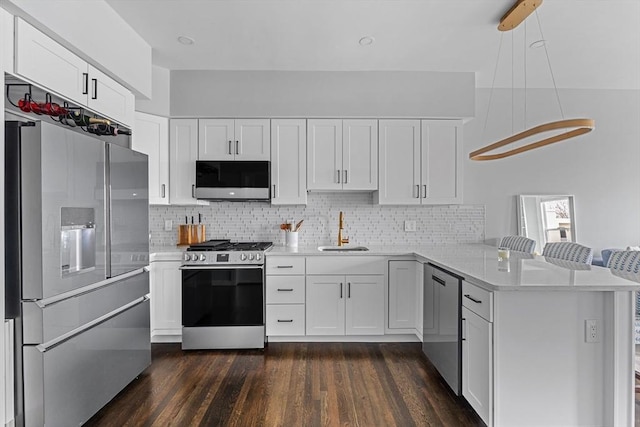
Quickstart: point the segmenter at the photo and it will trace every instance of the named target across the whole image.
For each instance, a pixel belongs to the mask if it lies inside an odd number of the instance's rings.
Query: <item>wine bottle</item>
[[[102,119],[90,117],[83,114],[77,111],[74,111],[70,113],[71,118],[73,119],[77,126],[81,126],[83,127],[88,126],[92,124],[100,124],[109,125],[111,124],[110,120],[106,119]]]
[[[131,131],[125,129],[121,129],[110,125],[102,124],[93,124],[87,127],[87,132],[97,135],[106,136],[131,135]]]

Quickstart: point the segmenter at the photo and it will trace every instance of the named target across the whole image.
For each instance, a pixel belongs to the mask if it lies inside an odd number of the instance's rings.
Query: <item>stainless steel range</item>
[[[264,252],[272,246],[272,242],[231,242],[227,240],[212,240],[190,246],[184,254],[182,270],[182,349],[219,349],[264,348],[265,336],[264,301]]]

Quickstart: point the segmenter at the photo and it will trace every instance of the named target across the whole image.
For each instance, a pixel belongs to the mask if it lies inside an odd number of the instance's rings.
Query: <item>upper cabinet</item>
[[[195,167],[198,156],[198,119],[172,119],[170,122],[169,155],[170,169],[170,184],[171,204],[178,205],[191,205],[208,204],[208,202],[196,199],[195,194]]]
[[[245,160],[250,161],[270,159],[270,121],[266,119],[199,119],[199,137],[198,160]]]
[[[307,190],[351,190],[372,191],[377,189],[378,183],[378,133],[377,120],[347,120],[319,119],[307,121]]]
[[[21,19],[17,17],[15,32],[15,73],[67,99],[97,112],[125,125],[132,126],[134,119],[134,97],[131,92],[32,26]]]
[[[149,203],[156,205],[168,205],[170,200],[169,193],[169,126],[167,118],[136,112],[134,126],[131,143],[131,148],[137,151],[147,154],[149,162]]]
[[[0,7],[0,72],[8,71],[11,72],[15,69],[13,63],[14,59],[13,55],[14,49],[14,18],[15,17]]]
[[[462,159],[461,155],[462,127],[460,122],[451,120],[380,120],[379,125],[380,132],[379,149],[379,189],[375,200],[380,204],[414,205],[425,204],[462,204]]]
[[[271,182],[272,186],[271,197],[271,205],[278,205],[307,204],[306,173],[306,121],[302,119],[273,119],[271,123]]]

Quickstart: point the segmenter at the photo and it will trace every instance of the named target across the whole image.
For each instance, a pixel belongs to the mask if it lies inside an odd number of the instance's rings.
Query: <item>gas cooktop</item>
[[[271,242],[232,242],[229,240],[210,240],[201,243],[190,245],[187,249],[187,251],[196,251],[200,252],[207,251],[263,251],[268,249],[274,244]]]

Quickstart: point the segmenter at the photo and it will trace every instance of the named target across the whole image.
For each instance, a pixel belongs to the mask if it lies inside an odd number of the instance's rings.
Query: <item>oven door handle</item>
[[[233,269],[233,270],[242,269],[264,269],[264,265],[227,265],[221,266],[205,265],[200,266],[183,266],[179,267],[179,270],[220,270],[224,269],[228,270]]]

